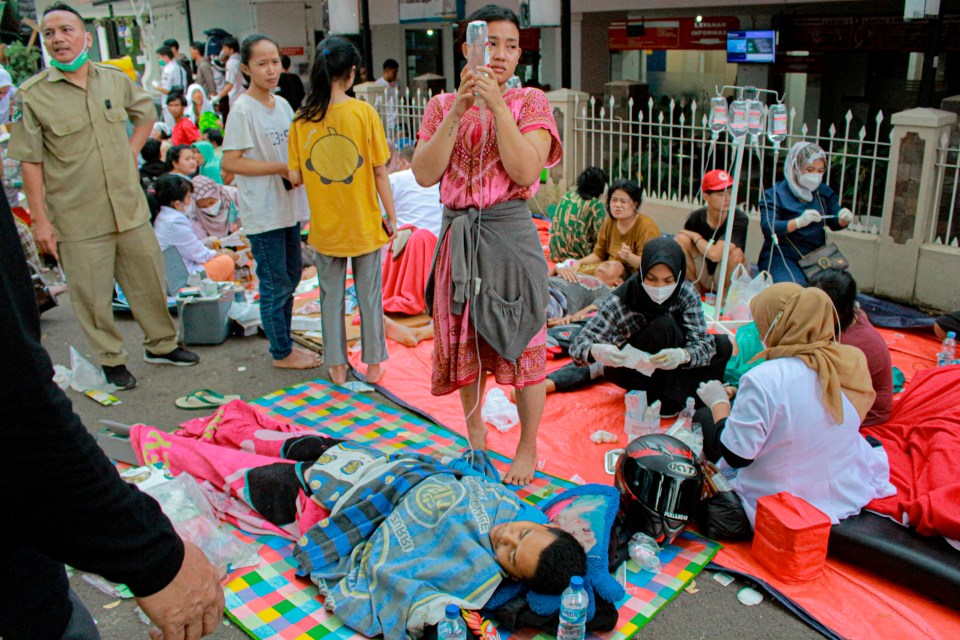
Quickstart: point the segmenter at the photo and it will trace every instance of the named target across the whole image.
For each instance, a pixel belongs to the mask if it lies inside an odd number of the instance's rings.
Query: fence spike
[[[805,138],[807,136],[809,129],[806,123],[803,123],[801,127],[801,131],[802,135]]]
[[[831,124],[828,130],[828,135],[829,133],[830,138],[834,138],[836,133],[836,129],[835,125]]]
[[[671,114],[672,114],[675,109],[676,104],[674,99],[671,98],[669,105],[669,107]]]
[[[884,117],[882,110],[879,110],[877,114],[875,118],[875,120],[878,127],[883,121]]]
[[[684,125],[685,121],[685,114],[681,113],[679,120],[680,125]]]
[[[695,114],[697,110],[697,101],[694,99],[691,103],[691,114]],[[691,120],[695,122],[695,119],[691,118],[693,119]]]
[[[663,123],[664,119],[664,115],[663,111],[659,111],[661,112],[658,112],[658,121],[661,125]]]
[[[867,132],[865,126],[862,126],[858,134],[858,136],[861,141],[862,142],[865,138],[867,134]]]
[[[649,99],[648,97],[648,107],[651,111],[653,109],[654,103],[654,101],[652,95]]]
[[[845,115],[844,118],[847,123],[850,123],[853,118],[853,116],[852,111],[848,109],[848,110]]]
[[[628,107],[629,113],[633,113],[634,100],[633,96],[628,99]]]

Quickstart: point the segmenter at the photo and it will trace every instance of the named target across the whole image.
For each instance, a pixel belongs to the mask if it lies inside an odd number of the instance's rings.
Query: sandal
[[[224,395],[209,389],[197,389],[182,397],[176,399],[175,404],[178,408],[189,410],[194,410],[211,408],[215,408],[226,404],[232,401],[242,399],[241,395]]]

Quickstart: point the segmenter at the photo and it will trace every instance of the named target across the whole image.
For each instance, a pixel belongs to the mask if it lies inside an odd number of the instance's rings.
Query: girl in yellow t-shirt
[[[347,38],[327,37],[318,47],[311,73],[311,89],[289,130],[289,179],[294,185],[305,184],[311,213],[310,242],[317,250],[324,356],[332,381],[340,385],[345,381],[347,370],[345,326],[345,283],[347,259],[351,259],[361,319],[362,361],[368,365],[367,380],[375,384],[382,376],[381,363],[387,359],[382,312],[382,280],[380,248],[395,236],[396,214],[386,168],[389,152],[382,123],[373,106],[348,96],[346,92],[352,85],[361,54]],[[386,221],[381,216],[380,201],[387,214]]]

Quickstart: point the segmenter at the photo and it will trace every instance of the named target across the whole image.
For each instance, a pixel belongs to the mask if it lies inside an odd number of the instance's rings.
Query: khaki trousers
[[[60,242],[58,246],[62,266],[68,281],[70,298],[76,315],[88,342],[103,366],[114,366],[127,363],[127,355],[122,338],[114,322],[112,303],[115,280],[120,284],[136,320],[145,334],[144,347],[154,354],[167,354],[177,347],[176,328],[167,308],[163,262],[158,242],[150,224],[146,223],[134,229],[80,241]]]

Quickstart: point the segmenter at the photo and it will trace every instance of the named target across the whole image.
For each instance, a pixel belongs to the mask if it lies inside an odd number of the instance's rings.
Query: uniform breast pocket
[[[127,114],[125,110],[120,108],[113,108],[106,111],[105,118],[108,122],[113,123],[124,123],[127,119]]]
[[[77,156],[84,151],[85,139],[84,131],[86,124],[83,118],[75,117],[54,121],[49,126],[50,135],[46,139],[47,146],[53,154],[62,160],[68,160]]]

